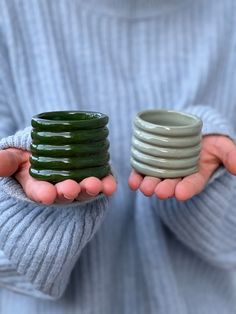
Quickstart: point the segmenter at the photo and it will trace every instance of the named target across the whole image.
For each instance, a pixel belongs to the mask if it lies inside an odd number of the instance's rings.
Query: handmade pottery
[[[31,164],[30,173],[34,178],[55,183],[68,179],[72,179],[78,182],[89,176],[94,176],[100,178],[104,177],[110,172],[109,159],[109,142],[107,138],[109,133],[107,126],[108,120],[108,116],[99,112],[81,111],[56,111],[52,112],[47,112],[39,114],[33,117],[31,123],[33,128],[31,134],[32,140],[31,149],[32,155],[30,159]]]
[[[194,115],[170,110],[147,110],[138,113],[134,120],[131,154],[131,164],[133,168],[141,174],[163,178],[183,177],[198,171],[198,164],[201,145],[201,135],[202,123],[201,119]]]

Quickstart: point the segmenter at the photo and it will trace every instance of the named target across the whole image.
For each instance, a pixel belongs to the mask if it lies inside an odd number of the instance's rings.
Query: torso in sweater
[[[157,206],[152,206],[151,200],[138,193],[131,192],[128,188],[127,181],[130,170],[129,157],[133,118],[136,112],[149,108],[169,108],[183,111],[189,105],[201,104],[212,106],[233,121],[235,116],[236,82],[234,71],[236,67],[235,48],[235,6],[232,1],[183,1],[162,11],[160,9],[164,2],[148,4],[154,8],[144,16],[121,16],[126,9],[125,0],[119,15],[110,10],[99,10],[98,1],[93,7],[77,1],[5,1],[1,3],[0,31],[7,60],[7,68],[3,83],[9,102],[9,114],[13,117],[12,132],[30,124],[31,116],[42,111],[70,109],[102,111],[110,116],[110,135],[112,164],[118,176],[119,185],[118,192],[111,200],[109,212],[102,226],[94,238],[85,248],[74,270],[65,296],[57,302],[42,301],[0,290],[0,302],[3,307],[2,314],[12,314],[14,306],[8,303],[11,298],[15,305],[24,308],[24,313],[59,313],[134,314],[138,313],[183,314],[233,314],[236,307],[234,273],[211,266],[186,247],[165,227],[158,215],[158,201],[154,200]]]

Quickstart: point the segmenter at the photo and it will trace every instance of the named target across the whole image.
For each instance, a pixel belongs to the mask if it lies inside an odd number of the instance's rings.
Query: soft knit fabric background
[[[0,313],[49,314],[95,314],[232,314],[236,312],[236,211],[235,204],[236,179],[221,169],[216,174],[203,192],[186,202],[178,202],[174,199],[160,201],[154,197],[146,198],[140,193],[130,191],[127,184],[130,168],[129,159],[133,117],[138,111],[149,108],[168,108],[191,112],[200,116],[204,122],[203,134],[219,133],[235,137],[236,89],[236,30],[236,2],[232,0],[108,0],[30,0],[0,0],[0,139],[0,148],[14,147],[29,149],[31,116],[42,111],[71,109],[94,110],[106,113],[110,118],[110,135],[112,163],[118,176],[119,186],[117,193],[109,200],[103,196],[84,203],[75,202],[70,205],[43,206],[28,200],[17,182],[11,178],[1,179],[0,200]]]

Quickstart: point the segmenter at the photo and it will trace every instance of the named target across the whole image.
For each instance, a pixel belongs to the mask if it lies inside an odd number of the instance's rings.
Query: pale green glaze
[[[190,136],[176,137],[172,137],[164,136],[146,132],[146,131],[136,128],[133,131],[134,136],[142,141],[147,143],[152,144],[163,147],[180,147],[178,148],[184,147],[188,147],[196,145],[199,145],[201,140],[201,135],[199,134]]]
[[[135,118],[134,124],[138,127],[149,132],[154,133],[159,135],[174,136],[187,136],[199,134],[201,131],[202,125],[202,121],[197,116],[181,112],[177,112],[172,110],[148,110],[139,112]]]
[[[162,157],[171,158],[185,158],[194,156],[199,154],[200,153],[201,145],[197,145],[183,148],[173,148],[157,146],[156,145],[147,143],[140,140],[134,137],[132,139],[132,146],[141,152],[148,154],[152,156]]]
[[[198,170],[198,164],[201,146],[201,137],[202,121],[194,115],[187,114],[170,110],[149,110],[138,113],[134,120],[131,153],[131,164],[134,169],[142,174],[163,178],[168,178],[183,177],[192,174]]]
[[[193,167],[189,168],[179,169],[168,169],[160,168],[144,164],[135,160],[131,157],[131,163],[132,167],[142,174],[156,177],[163,178],[174,178],[183,177],[194,173],[197,172],[198,168],[197,165]]]
[[[131,155],[135,160],[151,166],[168,169],[177,169],[190,168],[196,165],[199,159],[199,155],[193,156],[194,157],[176,159],[172,158],[162,158],[154,156],[148,155],[139,151],[132,147],[131,151]]]

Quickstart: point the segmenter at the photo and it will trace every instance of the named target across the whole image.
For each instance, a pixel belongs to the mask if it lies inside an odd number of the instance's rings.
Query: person
[[[0,250],[0,295],[1,313],[63,313],[130,314],[134,313],[185,314],[231,314],[235,312],[236,298],[235,268],[236,264],[235,241],[236,219],[235,206],[236,168],[235,123],[236,105],[235,72],[236,64],[235,2],[231,0],[204,1],[168,0],[143,1],[139,0],[101,1],[90,0],[53,1],[0,0],[0,150]],[[79,183],[69,180],[55,185],[33,179],[28,174],[31,137],[30,121],[32,116],[41,112],[55,110],[91,110],[106,113],[109,117],[111,163],[117,178],[110,175],[101,180],[91,177]],[[198,115],[203,121],[202,146],[198,172],[185,178],[165,179],[143,176],[132,170],[129,162],[133,119],[136,113],[149,108],[168,108]]]

